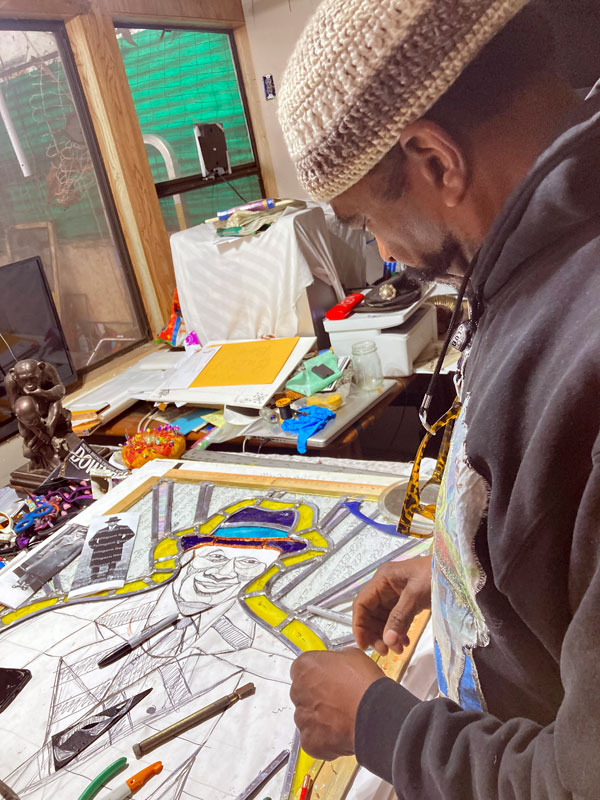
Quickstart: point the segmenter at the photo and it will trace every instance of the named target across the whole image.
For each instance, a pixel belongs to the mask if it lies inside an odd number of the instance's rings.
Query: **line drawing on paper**
[[[5,781],[25,800],[47,800],[60,794],[76,796],[110,761],[108,754],[126,755],[133,744],[252,680],[257,694],[149,755],[147,764],[159,758],[168,766],[163,782],[154,789],[153,800],[228,800],[241,793],[261,768],[291,742],[294,730],[289,691],[289,668],[296,654],[308,646],[326,647],[349,634],[347,626],[310,613],[305,607],[325,589],[396,549],[398,542],[349,518],[336,498],[318,497],[309,500],[291,493],[257,493],[205,484],[174,484],[169,491],[169,513],[161,516],[161,537],[155,537],[156,499],[166,499],[151,491],[129,510],[141,515],[125,593],[85,603],[65,603],[5,631],[0,639],[16,646],[39,639],[39,653],[28,665],[35,675],[54,670],[54,681],[40,689],[39,705],[44,721],[27,747],[28,757],[11,761],[9,752],[0,756]],[[147,696],[60,771],[54,768],[51,737],[94,715],[149,689]],[[107,668],[98,668],[99,659],[132,637],[175,612],[181,617],[175,626],[161,632]],[[61,581],[67,590],[77,565],[68,565]],[[0,727],[18,725],[8,709]],[[273,796],[284,777],[276,775]],[[152,573],[148,576],[148,549]],[[146,546],[137,540],[146,536]]]

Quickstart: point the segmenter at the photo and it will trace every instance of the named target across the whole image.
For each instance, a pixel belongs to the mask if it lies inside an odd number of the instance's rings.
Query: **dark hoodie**
[[[577,109],[563,135],[543,154],[509,200],[479,254],[471,282],[483,309],[464,371],[463,402],[440,495],[435,531],[432,617],[439,684],[444,697],[423,703],[385,677],[371,686],[361,701],[356,724],[356,749],[359,762],[394,785],[400,800],[600,798],[600,277],[600,100],[596,96]]]

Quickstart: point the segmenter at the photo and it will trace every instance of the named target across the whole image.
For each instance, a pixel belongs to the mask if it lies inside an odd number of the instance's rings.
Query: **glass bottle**
[[[383,372],[381,362],[377,350],[377,344],[373,341],[369,340],[367,341],[357,342],[352,345],[352,358],[354,373],[354,379],[359,388],[364,391],[373,391],[381,388],[383,384]]]

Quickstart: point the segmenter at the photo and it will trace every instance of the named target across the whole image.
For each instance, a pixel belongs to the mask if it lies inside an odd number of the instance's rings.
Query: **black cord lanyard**
[[[470,263],[460,287],[446,336],[432,376],[418,412],[421,423],[427,432],[434,436],[436,432],[429,423],[427,419],[428,412],[448,348],[455,337],[454,329],[459,315],[464,297],[477,260],[476,255]],[[469,339],[468,333],[472,334],[476,326],[476,321],[471,320],[471,324],[461,337],[463,341],[457,344],[457,349],[464,349]]]

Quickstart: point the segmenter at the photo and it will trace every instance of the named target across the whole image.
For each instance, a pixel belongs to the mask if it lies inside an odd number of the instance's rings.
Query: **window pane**
[[[0,189],[0,266],[36,255],[41,258],[75,366],[81,368],[105,358],[118,349],[144,338],[124,270],[107,219],[90,155],[61,60],[55,35],[50,32],[0,30],[0,50],[2,57],[0,76],[0,171],[2,178]]]
[[[228,35],[224,33],[181,30],[118,29],[119,44],[142,132],[145,137],[159,137],[158,141],[147,140],[147,151],[155,182],[200,173],[200,164],[193,129],[193,123],[221,122],[225,129],[226,139],[232,166],[254,161]]]
[[[203,223],[206,219],[214,217],[218,210],[223,210],[239,205],[243,202],[228,184],[221,183],[210,187],[189,191],[184,194],[161,198],[160,203],[164,219],[169,233]],[[260,198],[262,193],[257,175],[229,181],[248,202]]]

